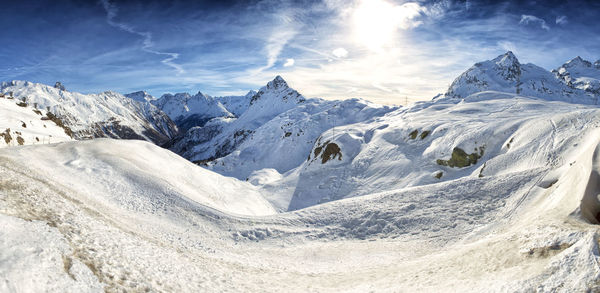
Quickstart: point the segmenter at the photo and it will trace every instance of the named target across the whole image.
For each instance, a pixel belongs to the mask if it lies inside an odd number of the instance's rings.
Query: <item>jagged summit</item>
[[[277,75],[272,81],[268,82],[266,86],[262,87],[250,100],[250,105],[254,104],[261,100],[273,100],[273,102],[282,101],[287,104],[289,100],[295,103],[299,103],[305,101],[305,98],[301,95],[295,90],[289,87],[287,83],[281,76]]]
[[[289,88],[289,87],[286,81],[279,75],[277,75],[273,80],[267,83],[266,88],[269,89],[282,89]]]
[[[576,66],[587,67],[592,67],[592,63],[584,59],[579,56],[576,56],[576,57],[566,62],[562,67],[569,68],[578,67]]]
[[[510,50],[504,54],[499,56],[492,60],[496,64],[497,68],[503,77],[508,80],[513,81],[517,81],[521,73],[521,65],[519,61],[514,54]]]
[[[507,65],[520,64],[518,59],[514,54],[512,51],[507,51],[507,52],[494,58],[492,61],[499,65]]]

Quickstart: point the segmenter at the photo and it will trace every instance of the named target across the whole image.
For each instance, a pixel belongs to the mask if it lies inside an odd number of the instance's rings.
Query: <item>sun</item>
[[[394,36],[398,23],[396,12],[396,6],[383,0],[362,0],[353,13],[354,37],[356,41],[374,51],[378,51],[382,50],[384,46],[390,44]]]
[[[374,51],[379,52],[393,43],[398,29],[407,29],[415,27],[422,23],[417,19],[425,9],[417,3],[406,3],[399,5],[382,0],[361,0],[355,9],[352,16],[353,22],[353,35],[356,42]]]

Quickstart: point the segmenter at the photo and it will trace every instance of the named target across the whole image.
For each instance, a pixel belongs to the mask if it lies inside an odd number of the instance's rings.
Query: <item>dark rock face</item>
[[[475,151],[474,153],[468,154],[461,148],[455,147],[453,151],[450,159],[446,160],[438,159],[436,162],[438,165],[452,167],[462,168],[467,167],[471,165],[475,165],[478,161],[484,154],[484,148],[482,147],[479,148],[479,152]]]
[[[337,156],[338,160],[342,160],[342,156],[341,149],[337,144],[333,143],[328,143],[325,148],[322,155],[321,156],[322,161],[321,159],[322,164],[325,164],[327,161],[335,159]]]
[[[62,83],[57,81],[54,86],[54,88],[64,91],[66,91],[66,89]]]

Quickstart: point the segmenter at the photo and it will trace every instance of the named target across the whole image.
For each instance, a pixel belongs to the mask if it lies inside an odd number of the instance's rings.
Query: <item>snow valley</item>
[[[60,82],[52,86],[24,81],[3,82],[0,91],[0,292],[341,292],[490,292],[572,292],[600,290],[599,241],[600,195],[600,61],[590,62],[578,57],[551,71],[519,61],[511,51],[493,59],[475,64],[452,82],[447,92],[427,101],[401,107],[379,105],[362,99],[330,100],[305,97],[278,76],[261,88],[239,96],[214,97],[200,92],[169,94],[156,98],[143,91],[123,95],[109,91],[98,94],[71,93]]]

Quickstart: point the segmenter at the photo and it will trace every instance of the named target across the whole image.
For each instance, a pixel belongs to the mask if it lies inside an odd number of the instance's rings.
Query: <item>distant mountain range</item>
[[[86,139],[96,137],[108,137],[128,139],[143,139],[167,147],[192,161],[204,164],[223,158],[220,162],[222,167],[228,160],[230,168],[219,168],[223,172],[243,178],[255,167],[244,167],[245,171],[233,172],[233,157],[241,155],[261,156],[257,150],[265,147],[256,145],[256,140],[271,145],[275,143],[280,151],[303,145],[314,145],[319,134],[330,128],[372,119],[394,110],[394,107],[384,107],[360,100],[330,101],[318,99],[307,99],[289,87],[282,77],[278,76],[258,91],[250,91],[244,96],[213,97],[200,92],[194,95],[188,93],[166,94],[157,99],[143,90],[123,95],[111,91],[88,95],[67,91],[64,85],[59,82],[52,86],[22,81],[2,82],[0,92],[6,97],[11,97],[23,106],[31,107],[42,112],[42,118],[57,122],[74,139]],[[521,64],[511,51],[490,60],[477,63],[457,78],[441,98],[465,98],[481,91],[497,91],[550,100],[586,104],[597,104],[600,96],[600,60],[593,63],[577,57],[550,72],[533,64]],[[273,162],[267,165],[285,172],[299,163],[300,153],[306,153],[307,146],[289,153],[296,158],[285,162]],[[3,128],[11,131],[28,132],[16,123]],[[38,142],[34,138],[25,140],[25,144]],[[218,168],[214,163],[210,168]],[[307,125],[298,126],[302,122]]]

